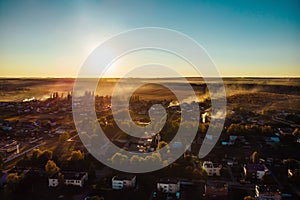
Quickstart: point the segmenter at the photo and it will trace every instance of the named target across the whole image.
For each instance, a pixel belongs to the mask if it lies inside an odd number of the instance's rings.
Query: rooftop
[[[178,182],[178,180],[174,178],[164,178],[160,179],[157,183],[168,184],[177,184]]]
[[[65,171],[61,172],[64,177],[64,179],[80,180],[83,179],[81,178],[87,174],[87,172],[78,172],[68,171]],[[54,174],[54,175],[49,178],[52,178],[57,179],[58,177],[58,173]]]
[[[115,176],[114,175],[113,180],[131,180],[135,178],[135,175],[129,174],[119,174]]]

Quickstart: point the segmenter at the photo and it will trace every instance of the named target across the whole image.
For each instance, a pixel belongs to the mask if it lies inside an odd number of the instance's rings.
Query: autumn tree
[[[67,132],[63,132],[59,137],[59,141],[62,145],[64,143],[70,138],[70,134]]]
[[[39,149],[37,148],[32,150],[31,159],[32,162],[37,162],[38,160],[38,159],[42,153],[43,152]]]
[[[261,129],[262,134],[267,135],[273,134],[271,133],[273,132],[271,126],[262,126]]]
[[[257,153],[256,151],[252,153],[251,157],[252,163],[258,163],[260,158],[259,157],[258,151]]]
[[[190,166],[186,166],[182,172],[182,173],[184,177],[189,179],[193,179],[193,177],[192,173],[194,169],[194,167]]]
[[[192,175],[193,179],[202,179],[206,180],[207,179],[207,175],[206,171],[202,169],[200,170],[195,168],[192,172]]]
[[[21,176],[20,176],[16,173],[11,173],[7,176],[6,181],[8,188],[12,190],[12,191],[16,190],[16,188],[20,182],[22,178]]]
[[[104,200],[104,197],[94,196],[93,196],[89,199],[94,200]]]
[[[242,134],[244,131],[245,127],[241,125],[237,124],[232,124],[228,127],[227,131],[228,133],[233,134]]]
[[[244,196],[244,200],[257,200],[255,198],[250,196],[246,196],[245,198]]]
[[[50,160],[49,159],[46,165],[45,164],[45,169],[46,173],[49,177],[55,174],[55,173],[59,172],[60,169],[59,168],[54,161]]]
[[[145,160],[140,160],[142,161],[147,165],[156,166],[160,166],[164,163],[162,163],[163,161],[161,155],[158,153],[152,153],[152,155],[151,156],[147,156],[143,159]]]
[[[129,159],[127,155],[123,155],[122,153],[117,153],[113,155],[111,159],[112,163],[119,164],[127,164]]]
[[[295,129],[292,134],[296,137],[300,137],[300,132],[299,128],[295,128]]]
[[[77,161],[85,159],[84,158],[84,153],[79,150],[77,151],[72,151],[71,154],[71,160],[73,161]]]
[[[168,145],[168,143],[164,141],[160,141],[158,145],[157,149],[162,149],[164,147]]]
[[[52,159],[53,153],[53,152],[49,150],[45,150],[43,151],[39,149],[34,149],[32,152],[31,157],[31,161],[34,166],[42,167],[46,164],[48,160]]]
[[[42,152],[38,158],[39,165],[42,167],[43,166],[47,163],[47,161],[52,159],[53,155],[53,152],[50,150],[46,150],[42,151]]]
[[[133,166],[139,166],[142,161],[142,158],[141,157],[137,155],[133,155],[130,159],[130,164]]]

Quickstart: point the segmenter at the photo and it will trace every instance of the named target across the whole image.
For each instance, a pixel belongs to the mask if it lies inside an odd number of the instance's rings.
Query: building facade
[[[112,178],[112,189],[118,190],[123,189],[125,189],[134,188],[136,184],[136,176],[134,175],[117,175]]]
[[[71,185],[76,186],[83,187],[85,182],[88,180],[88,173],[86,172],[81,172],[63,171],[65,172],[61,172],[63,180],[65,185]],[[59,184],[59,174],[57,173],[50,177],[49,176],[48,182],[48,186],[51,187],[57,187]]]
[[[206,172],[207,172],[208,176],[215,176],[213,175],[219,176],[221,175],[220,171],[221,171],[222,166],[218,164],[214,163],[213,163],[210,161],[204,161],[202,167]]]
[[[173,194],[180,191],[180,182],[176,180],[168,179],[162,179],[157,182],[157,191],[165,193],[169,193]]]

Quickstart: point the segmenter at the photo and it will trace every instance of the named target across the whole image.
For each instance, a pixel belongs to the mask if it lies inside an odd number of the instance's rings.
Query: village
[[[223,131],[214,149],[205,158],[199,158],[198,153],[204,138],[211,137],[205,134],[210,121],[210,101],[184,103],[180,106],[171,100],[157,101],[151,101],[141,100],[137,95],[132,98],[130,107],[133,119],[140,124],[150,124],[147,110],[155,103],[160,103],[168,112],[168,119],[169,125],[163,128],[159,135],[150,133],[147,139],[138,139],[130,138],[116,126],[111,111],[110,96],[95,96],[95,108],[99,123],[111,141],[124,150],[140,152],[153,152],[157,149],[167,145],[177,128],[181,109],[193,111],[194,106],[200,106],[200,124],[194,141],[180,158],[173,163],[160,170],[143,174],[129,174],[112,169],[102,164],[90,154],[82,143],[74,125],[72,113],[72,93],[64,94],[52,93],[48,99],[43,101],[32,99],[21,102],[1,102],[0,139],[1,159],[0,198],[23,199],[25,195],[29,199],[141,199],[238,199],[298,199],[300,195],[300,155],[296,153],[300,151],[300,144],[299,115],[287,112],[272,112],[260,113],[237,109],[228,111]],[[176,145],[168,146],[170,152],[183,147],[179,140]],[[92,93],[87,92],[82,99],[89,97],[94,97]],[[126,158],[124,162],[136,162],[131,158]],[[119,154],[112,157],[117,162]],[[193,125],[193,118],[191,118],[188,125]],[[102,149],[104,153],[110,149]]]

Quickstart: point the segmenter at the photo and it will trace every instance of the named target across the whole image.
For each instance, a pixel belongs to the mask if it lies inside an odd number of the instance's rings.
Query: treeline
[[[271,126],[266,125],[262,126],[256,125],[257,124],[249,125],[236,124],[232,124],[228,127],[227,132],[227,133],[232,134],[236,134],[240,135],[245,134],[254,134],[263,135],[265,136],[272,135],[273,131],[271,127]]]

